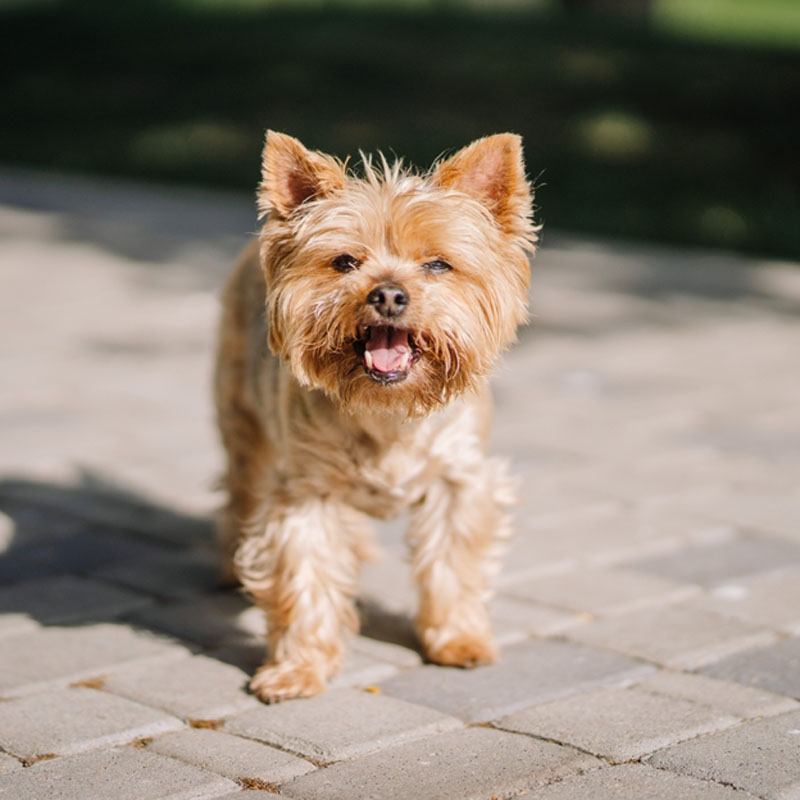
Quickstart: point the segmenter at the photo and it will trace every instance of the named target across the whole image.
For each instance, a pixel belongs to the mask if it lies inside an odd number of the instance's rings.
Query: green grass
[[[686,35],[708,40],[774,47],[800,48],[800,2],[796,0],[656,0],[654,11],[654,23],[658,28],[681,36]]]
[[[456,2],[411,2],[374,9],[356,0],[275,7],[251,0],[139,0],[134,4],[55,0],[11,4],[0,5],[0,57],[7,80],[0,85],[0,160],[48,168],[252,190],[257,180],[263,129],[270,127],[297,135],[310,146],[343,155],[375,149],[398,152],[420,165],[485,133],[512,129],[524,135],[529,170],[537,184],[538,215],[548,228],[728,247],[800,259],[800,165],[795,107],[800,96],[800,54],[796,49],[730,42],[715,44],[662,28],[666,6],[677,10],[682,0],[662,0],[655,10],[657,24],[649,30],[560,14],[554,4],[504,14],[460,9]]]

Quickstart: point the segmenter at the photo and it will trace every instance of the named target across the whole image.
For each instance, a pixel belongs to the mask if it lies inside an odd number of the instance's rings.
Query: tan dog
[[[355,598],[360,561],[371,554],[368,517],[388,518],[409,509],[413,574],[421,595],[415,627],[429,659],[440,664],[472,666],[497,659],[486,608],[489,586],[510,528],[505,509],[512,496],[503,464],[484,455],[491,416],[487,377],[498,354],[514,339],[517,326],[525,319],[530,258],[536,238],[519,136],[503,134],[480,139],[420,176],[382,159],[380,167],[364,158],[364,177],[356,177],[334,158],[308,150],[290,136],[268,132],[258,204],[267,218],[257,242],[245,252],[226,288],[216,379],[216,399],[228,466],[224,484],[230,496],[219,526],[228,567],[267,614],[268,660],[251,681],[251,690],[266,701],[317,694],[341,664],[344,633],[358,629]]]

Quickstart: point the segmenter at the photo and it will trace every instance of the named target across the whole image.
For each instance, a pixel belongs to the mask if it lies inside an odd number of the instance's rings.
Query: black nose
[[[367,304],[372,305],[379,314],[385,317],[393,317],[398,316],[403,313],[409,302],[409,296],[403,288],[395,284],[383,284],[374,288],[367,297]]]

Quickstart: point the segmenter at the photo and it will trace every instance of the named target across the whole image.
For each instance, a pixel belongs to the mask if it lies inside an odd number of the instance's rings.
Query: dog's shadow
[[[109,621],[174,637],[193,649],[251,672],[264,660],[263,616],[255,610],[239,588],[220,585],[213,519],[184,513],[160,505],[87,470],[73,483],[66,485],[19,477],[0,478],[0,620],[25,632],[26,621],[45,626],[74,627]],[[359,601],[362,636],[419,651],[409,615],[387,607],[372,592]]]

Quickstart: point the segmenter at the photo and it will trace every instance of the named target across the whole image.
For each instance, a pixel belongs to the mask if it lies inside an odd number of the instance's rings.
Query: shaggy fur
[[[484,456],[491,411],[486,379],[499,353],[514,339],[517,326],[525,320],[529,262],[536,238],[519,137],[506,133],[479,140],[420,176],[396,164],[364,158],[364,175],[355,177],[341,161],[308,150],[290,136],[268,132],[258,202],[266,221],[256,243],[245,251],[226,288],[216,374],[216,396],[220,428],[227,455],[227,502],[219,524],[228,577],[238,579],[268,617],[268,659],[251,681],[251,690],[266,701],[317,694],[341,664],[344,633],[358,629],[354,600],[360,562],[372,554],[368,517],[389,518],[406,509],[411,513],[408,540],[420,601],[415,627],[430,661],[468,667],[497,659],[485,605],[503,544],[510,532],[506,511],[512,496],[503,463]]]

